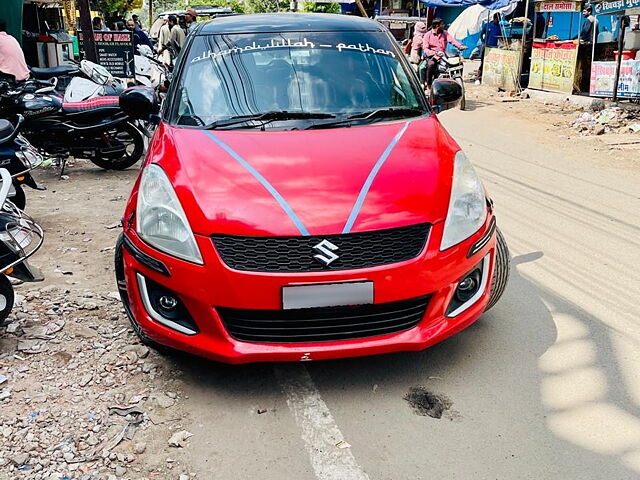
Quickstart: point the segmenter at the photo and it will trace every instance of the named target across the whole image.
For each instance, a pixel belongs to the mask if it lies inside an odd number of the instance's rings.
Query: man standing
[[[179,53],[185,41],[185,34],[181,27],[178,25],[178,21],[176,15],[170,15],[168,21],[170,31],[169,44],[169,48],[171,52],[173,59]]]
[[[484,62],[484,54],[486,48],[493,48],[498,46],[498,40],[501,35],[501,31],[500,22],[501,18],[499,13],[495,13],[491,22],[487,23],[483,28],[481,35],[481,40],[483,40],[482,51],[480,55],[481,61],[477,74],[476,85],[481,80]]]
[[[186,10],[185,15],[185,20],[187,27],[187,35],[193,32],[193,31],[197,25],[197,14],[195,10],[196,9],[190,8]]]
[[[143,31],[136,27],[136,25],[133,19],[127,20],[127,29],[133,33],[134,49],[137,51],[139,45],[146,45],[153,50],[153,45],[149,38]]]
[[[100,17],[94,17],[92,21],[94,31],[109,31],[108,26],[107,28],[103,21]]]
[[[14,76],[16,80],[21,81],[26,80],[30,74],[23,52],[17,40],[6,32],[7,25],[5,19],[0,19],[0,72],[6,73]]]
[[[448,32],[444,30],[444,24],[443,20],[439,18],[435,18],[432,23],[431,28],[425,35],[423,42],[423,55],[427,57],[426,78],[426,86],[429,90],[433,81],[437,73],[438,60],[444,56],[448,43],[452,44],[462,51],[468,48],[453,38]]]
[[[598,29],[597,20],[592,14],[592,7],[588,4],[582,11],[583,17],[584,17],[581,30],[579,35],[579,39],[584,42],[590,43],[594,41],[594,37],[597,38],[598,33]],[[595,35],[593,34],[595,29]]]
[[[170,29],[168,23],[168,19],[164,17],[163,24],[159,31],[158,37],[157,50],[158,54],[162,56],[162,61],[167,65],[171,65],[171,58],[169,53],[166,49],[169,44],[170,40]]]
[[[139,19],[138,15],[134,14],[133,16],[132,14],[132,18],[137,28],[138,29],[142,30],[142,25]]]

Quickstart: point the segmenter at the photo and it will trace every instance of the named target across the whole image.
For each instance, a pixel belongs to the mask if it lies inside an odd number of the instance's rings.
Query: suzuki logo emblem
[[[324,238],[320,243],[316,244],[313,248],[314,252],[315,251],[319,253],[313,257],[315,259],[325,266],[329,266],[333,262],[340,257],[333,252],[339,249],[338,247],[329,241]]]

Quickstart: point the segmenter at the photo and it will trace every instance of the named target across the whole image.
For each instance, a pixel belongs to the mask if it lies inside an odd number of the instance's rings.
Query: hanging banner
[[[94,31],[94,37],[98,58],[98,63],[107,69],[113,76],[123,78],[133,78],[135,72],[134,59],[133,32],[127,31],[110,32]],[[83,50],[82,31],[77,31],[81,51]]]
[[[73,30],[77,28],[76,21],[76,11],[75,0],[63,0],[63,8],[66,25],[66,29]]]
[[[612,97],[615,80],[616,66],[616,62],[612,61],[608,62],[593,62],[591,70],[590,91],[590,96],[607,97]],[[621,62],[620,74],[618,88],[618,98],[640,98],[640,60],[628,60]]]
[[[482,84],[495,87],[501,88],[507,91],[517,91],[517,82],[520,54],[520,50],[508,50],[497,48],[486,48],[484,56],[484,61],[482,79]]]
[[[608,14],[634,8],[640,8],[640,0],[615,0],[613,1],[604,1],[597,3],[593,4],[594,14],[599,15]]]
[[[578,1],[568,1],[551,0],[547,1],[542,1],[536,2],[535,7],[536,12],[578,12],[582,10],[582,2]]]
[[[576,70],[578,50],[578,46],[572,43],[534,42],[531,57],[531,63],[529,79],[529,88],[565,93],[569,94],[573,93],[573,88]]]

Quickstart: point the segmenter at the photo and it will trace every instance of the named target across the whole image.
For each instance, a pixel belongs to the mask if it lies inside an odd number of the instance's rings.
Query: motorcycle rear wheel
[[[14,302],[14,297],[15,299],[13,288],[8,278],[4,275],[0,273],[0,323],[2,323],[9,315],[12,309]]]
[[[107,133],[109,140],[115,140],[125,144],[125,155],[119,158],[101,157],[98,154],[91,159],[92,162],[103,169],[112,170],[123,170],[132,166],[140,160],[144,152],[144,137],[140,131],[129,123],[124,123],[113,130]]]
[[[466,106],[465,92],[465,88],[464,83],[462,77],[458,77],[454,80],[461,86],[462,92],[462,96],[460,102],[460,110],[465,110]]]

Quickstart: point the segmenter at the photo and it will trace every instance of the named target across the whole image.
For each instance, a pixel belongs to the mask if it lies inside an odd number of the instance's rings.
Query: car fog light
[[[199,333],[198,327],[186,307],[177,294],[165,287],[138,273],[137,276],[140,293],[143,303],[149,315],[157,322],[187,335],[193,335]]]
[[[455,317],[466,310],[478,301],[486,290],[488,282],[489,270],[491,254],[487,254],[471,271],[463,276],[455,285],[455,289],[448,306],[445,315],[450,318]]]
[[[163,295],[165,296],[160,297],[159,302],[160,307],[164,310],[170,311],[175,309],[176,308],[178,304],[178,300],[175,298],[171,296]]]
[[[459,301],[464,302],[470,299],[476,292],[480,284],[481,274],[479,269],[477,269],[472,272],[459,283],[456,289],[456,297]]]

